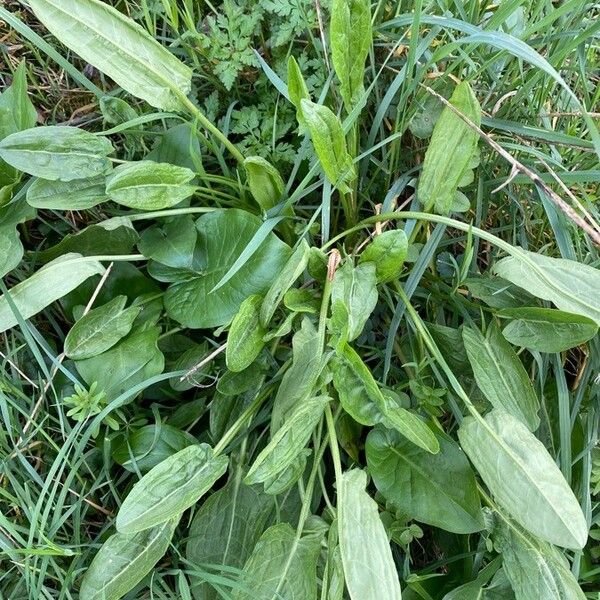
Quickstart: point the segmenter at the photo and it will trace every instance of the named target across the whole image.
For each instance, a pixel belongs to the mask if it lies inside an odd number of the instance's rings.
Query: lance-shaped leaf
[[[318,396],[305,400],[297,406],[275,433],[269,443],[261,452],[255,460],[247,474],[245,480],[247,484],[259,483],[271,479],[291,465],[307,444],[314,430],[322,416],[326,406],[331,399],[326,396]]]
[[[363,80],[365,68],[365,62],[372,44],[371,7],[371,0],[333,0],[331,9],[330,40],[333,66],[340,82],[340,90],[346,110],[349,114],[360,100],[364,92]]]
[[[316,568],[320,545],[320,534],[312,534],[297,539],[295,531],[286,522],[273,526],[265,531],[256,545],[252,554],[245,565],[237,588],[233,594],[233,600],[317,600],[317,577]]]
[[[194,222],[188,214],[175,218],[167,223],[163,227],[153,226],[144,231],[141,235],[138,247],[140,251],[144,256],[169,267],[183,269],[192,268],[193,256],[197,238],[197,231]]]
[[[499,261],[492,267],[495,273],[537,297],[552,302],[561,310],[589,317],[600,324],[600,270],[573,260],[549,257],[514,247],[510,256]]]
[[[527,428],[520,420],[508,413],[500,410],[494,410],[483,419],[465,418],[460,427],[458,434],[461,445],[495,498],[499,506],[504,509],[525,529],[550,543],[570,549],[579,549],[584,547],[587,539],[588,527],[579,503],[556,464],[544,446]]]
[[[260,353],[264,345],[263,338],[267,330],[260,324],[259,313],[264,297],[260,295],[252,295],[242,302],[240,309],[232,322],[227,339],[226,358],[226,363],[229,370],[235,372],[241,372],[253,363]]]
[[[529,534],[513,522],[501,515],[494,530],[494,545],[502,555],[504,571],[514,591],[517,600],[584,600],[586,597],[579,586],[564,555],[552,545]]]
[[[377,504],[365,490],[367,479],[366,473],[358,468],[343,474],[338,484],[338,498],[337,507],[339,544],[346,584],[351,600],[401,600],[401,590],[397,571],[383,524],[379,516]]]
[[[308,263],[309,247],[306,241],[303,239],[276,278],[265,296],[260,309],[260,320],[263,326],[267,326],[280,303],[286,293],[297,279],[302,275]]]
[[[296,117],[301,127],[307,127],[302,113],[301,102],[304,98],[310,100],[310,95],[300,68],[294,56],[290,55],[287,65],[287,83],[289,98],[296,109]]]
[[[225,456],[215,456],[211,447],[205,443],[187,447],[166,459],[151,470],[135,484],[123,503],[117,515],[116,524],[118,531],[122,533],[133,533],[147,529],[168,520],[181,513],[198,501],[226,471],[229,459]]]
[[[360,264],[370,262],[374,262],[376,269],[377,283],[383,283],[395,280],[399,277],[407,255],[408,247],[408,241],[405,232],[400,229],[396,230],[388,231],[376,236],[370,244],[365,248],[360,257]]]
[[[439,453],[431,454],[409,442],[394,431],[377,428],[369,433],[366,444],[367,463],[377,489],[411,518],[450,531],[463,534],[475,532],[485,528],[474,473],[465,455],[453,440],[441,432],[435,433],[440,446]]]
[[[277,204],[282,200],[285,189],[285,184],[278,170],[266,160],[259,156],[251,156],[244,159],[244,166],[246,170],[250,190],[254,198],[263,211],[267,211]],[[284,214],[294,214],[290,206],[284,212]]]
[[[116,533],[109,537],[95,556],[85,574],[82,581],[79,596],[83,600],[117,600],[121,598],[137,585],[152,569],[166,552],[175,529],[179,520],[179,515],[155,527],[133,534]]]
[[[100,0],[32,0],[28,3],[37,17],[51,33],[69,48],[108,76],[129,93],[148,102],[153,107],[164,110],[181,110],[183,98],[190,92],[192,71],[159,43],[142,27],[115,9]]]
[[[52,181],[44,179],[35,179],[28,188],[26,197],[28,204],[36,208],[56,210],[85,210],[108,200],[105,188],[105,176],[99,176],[89,179],[79,179],[71,181]]]
[[[121,165],[115,169],[107,179],[106,184],[106,192],[110,199],[124,206],[140,210],[158,210],[170,207],[178,203],[192,195],[195,187],[187,184],[194,178],[194,172],[184,167],[180,167],[166,163],[157,163],[148,160]]]
[[[0,158],[15,168],[31,175],[49,180],[68,181],[85,178],[89,178],[105,174],[112,169],[111,161],[107,157],[115,150],[107,138],[90,133],[76,127],[58,126],[47,126],[24,130],[13,134],[0,141]]]
[[[136,317],[143,307],[135,306],[125,309],[127,297],[122,295],[114,298],[104,305],[92,310],[76,322],[65,338],[64,350],[67,357],[74,359],[90,358],[107,350],[128,334]]]
[[[340,120],[330,109],[322,105],[316,104],[306,99],[301,99],[301,107],[303,116],[309,130],[314,148],[327,179],[343,193],[351,192],[348,184],[356,178],[356,174],[352,160],[347,148],[344,134]]]
[[[104,269],[98,261],[88,259],[76,253],[70,253],[62,256],[47,264],[27,279],[13,287],[9,292],[10,298],[23,319],[28,319],[41,311],[55,301],[63,297],[93,275],[100,275],[104,273]],[[17,319],[5,295],[0,297],[0,332],[7,330],[17,324]]]
[[[446,106],[436,124],[425,157],[418,187],[418,196],[426,211],[434,210],[440,214],[449,214],[459,185],[464,182],[465,173],[472,167],[479,135],[469,127],[462,119]],[[457,86],[450,99],[451,104],[478,127],[481,121],[481,108],[467,81]]]
[[[593,320],[587,317],[563,311],[538,307],[524,307],[515,309],[505,309],[500,312],[499,316],[513,319],[502,331],[503,336],[512,344],[541,352],[554,353],[563,351],[582,344],[593,338],[598,332],[598,324]]]
[[[463,342],[479,388],[494,407],[502,409],[510,413],[527,425],[532,432],[538,428],[540,422],[538,417],[539,401],[529,377],[521,361],[513,349],[495,326],[490,326],[485,337],[478,329],[464,327],[463,333]]]
[[[21,242],[18,230],[12,226],[0,226],[0,277],[2,277],[16,267],[17,267],[23,257],[24,249]]]

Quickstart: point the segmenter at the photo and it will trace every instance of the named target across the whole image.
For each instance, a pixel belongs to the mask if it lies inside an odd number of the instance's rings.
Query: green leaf
[[[113,460],[129,471],[146,473],[163,461],[177,452],[189,446],[197,443],[196,437],[173,426],[162,423],[158,425],[147,425],[131,432],[115,447],[112,453]]]
[[[589,317],[600,325],[600,305],[598,301],[600,294],[600,270],[580,262],[559,258],[554,258],[527,251],[520,248],[513,248],[512,255],[501,260],[495,264],[493,268],[494,272],[535,296],[554,303],[561,310]]]
[[[377,504],[365,490],[367,479],[366,473],[358,468],[343,474],[338,484],[338,496],[337,509],[339,542],[344,573],[347,589],[352,600],[401,600],[401,591],[398,575],[384,527],[379,516]]]
[[[463,332],[463,342],[478,386],[493,407],[505,410],[520,420],[533,432],[538,428],[540,421],[538,416],[539,402],[530,379],[521,361],[513,349],[495,326],[490,326],[485,337],[477,329],[464,327]]]
[[[488,306],[501,309],[515,307],[521,307],[530,303],[534,300],[528,293],[504,279],[499,277],[493,277],[479,276],[465,279],[465,284],[472,295],[476,298],[483,300]]]
[[[197,511],[190,527],[186,550],[186,558],[193,564],[200,566],[208,564],[213,565],[222,565],[228,570],[233,567],[241,569],[251,554],[274,510],[274,502],[273,498],[261,492],[259,486],[248,486],[241,483],[240,477],[234,477],[222,488],[210,496]],[[204,600],[221,600],[220,594],[209,585],[198,578],[192,578],[192,590],[195,597]]]
[[[343,409],[356,421],[364,425],[373,425],[380,421],[381,415],[380,408],[386,403],[382,393],[368,368],[354,349],[347,344],[343,344],[337,351],[336,356],[332,362],[333,382]]]
[[[127,217],[114,217],[105,221],[89,226],[74,234],[67,234],[58,244],[38,253],[38,259],[43,262],[49,261],[69,252],[75,252],[84,256],[105,255],[121,255],[130,253],[138,239],[138,235],[131,222]]]
[[[306,468],[307,460],[311,453],[310,449],[306,448],[301,450],[289,465],[283,470],[273,474],[266,478],[263,483],[265,493],[269,495],[277,495],[282,494],[288,490],[298,482],[303,475]]]
[[[577,500],[554,461],[542,443],[518,419],[506,412],[494,410],[483,419],[465,418],[458,432],[459,439],[463,448],[500,506],[504,509],[525,529],[548,542],[571,549],[579,549],[585,546],[588,530],[587,523]]]
[[[187,185],[195,176],[194,172],[184,167],[180,167],[166,163],[158,163],[151,161],[146,160],[118,166],[106,180],[106,192],[110,199],[124,206],[140,210],[158,210],[168,208],[177,204],[192,195],[195,188],[191,185]]]
[[[36,178],[28,188],[26,198],[28,203],[35,208],[58,210],[86,210],[108,200],[105,189],[105,176],[100,176],[89,179],[77,179],[73,181],[52,181]]]
[[[104,175],[112,169],[111,161],[107,157],[115,151],[109,139],[90,133],[78,128],[65,126],[47,126],[33,128],[14,133],[0,141],[0,158],[15,168],[31,175],[49,180],[69,181]]]
[[[65,338],[64,351],[67,357],[74,359],[83,359],[98,355],[112,347],[130,332],[135,319],[141,310],[140,306],[134,306],[124,309],[127,300],[126,296],[118,296],[104,305],[92,310],[76,322]]]
[[[27,93],[26,64],[23,60],[14,72],[12,82],[10,86],[6,87],[0,95],[0,140],[13,133],[34,127],[37,120],[37,112]]]
[[[418,187],[418,196],[426,211],[434,209],[437,213],[445,215],[449,213],[461,180],[470,167],[477,145],[479,135],[446,105],[436,124],[424,160]],[[472,90],[467,82],[462,82],[456,88],[450,99],[452,105],[478,127],[481,122],[481,108]]]
[[[271,414],[271,432],[274,433],[281,425],[288,414],[306,398],[312,394],[320,374],[326,365],[327,361],[323,356],[323,352],[316,329],[308,317],[303,319],[301,329],[294,334],[292,341],[292,364],[285,373],[283,377],[275,398]]]
[[[465,584],[461,585],[445,595],[442,600],[492,600],[494,596],[490,597],[484,587],[497,572],[500,566],[499,562],[500,557],[497,557],[482,569],[478,574],[476,579]]]
[[[598,323],[587,317],[559,310],[536,307],[524,307],[515,309],[505,309],[499,312],[499,316],[513,319],[502,331],[503,336],[512,344],[541,352],[552,353],[560,352],[582,344],[593,338],[598,332]]]
[[[346,110],[349,114],[359,102],[364,92],[363,80],[365,69],[365,62],[372,44],[371,7],[371,0],[333,0],[331,8],[330,40],[333,65],[341,85],[340,90]]]
[[[569,567],[567,560],[554,546],[530,535],[505,517],[502,516],[494,530],[494,545],[502,555],[504,571],[514,591],[516,600],[585,600],[586,596],[582,591]]]
[[[308,258],[310,249],[304,238],[300,243],[276,278],[265,296],[260,309],[260,321],[262,325],[266,327],[269,323],[273,315],[287,292],[298,278],[302,275],[308,263]]]
[[[397,279],[400,275],[407,255],[408,247],[408,241],[405,232],[399,229],[397,230],[388,231],[376,236],[367,246],[360,256],[360,264],[371,262],[375,263],[377,282],[380,283],[390,282]]]
[[[207,444],[191,445],[170,456],[153,468],[137,482],[123,502],[117,515],[116,522],[117,530],[122,533],[135,533],[155,526],[168,520],[181,513],[198,501],[226,471],[229,459],[225,456],[215,456],[211,447]]]
[[[0,277],[3,277],[13,269],[19,265],[23,256],[24,251],[18,231],[13,225],[8,226],[0,226]]]
[[[301,404],[296,406],[292,413],[288,416],[267,445],[258,455],[248,472],[244,481],[248,484],[261,483],[276,476],[290,466],[302,451],[308,442],[315,428],[319,422],[327,405],[331,399],[326,396],[318,396],[304,400]]]
[[[28,319],[73,290],[91,276],[104,274],[104,269],[98,261],[87,259],[78,254],[66,254],[44,266],[27,279],[13,287],[9,292],[12,301],[24,320]],[[0,297],[0,333],[16,325],[18,321],[5,295]]]
[[[147,31],[115,9],[100,0],[32,0],[29,4],[37,17],[51,33],[83,59],[97,68],[131,94],[144,100],[154,107],[164,110],[181,110],[185,96],[190,92],[192,71],[155,40]]]
[[[451,532],[465,534],[483,530],[484,524],[475,477],[466,457],[456,442],[440,431],[435,432],[440,448],[439,453],[431,454],[411,443],[394,431],[377,428],[369,433],[366,443],[366,454],[368,467],[377,488],[385,498],[411,517],[419,521]]]
[[[117,344],[101,354],[85,359],[76,361],[77,370],[88,386],[97,381],[99,391],[104,391],[110,401],[133,387],[162,372],[164,368],[164,357],[157,346],[160,328],[155,327],[148,329],[134,331]]]
[[[434,433],[422,419],[416,414],[405,408],[400,405],[395,397],[387,390],[383,390],[384,404],[379,407],[381,413],[380,422],[384,424],[388,428],[396,430],[413,443],[427,451],[434,454],[439,451],[439,443]]]
[[[178,516],[156,527],[134,534],[116,533],[109,537],[95,556],[85,574],[82,581],[79,596],[83,600],[117,600],[121,598],[137,585],[152,569],[165,553],[168,547],[179,520]]]
[[[266,160],[259,156],[249,156],[244,161],[248,183],[252,195],[261,209],[265,212],[272,208],[282,200],[285,190],[285,184],[277,169]],[[284,211],[284,214],[294,214],[290,207]]]
[[[186,269],[192,267],[193,256],[197,238],[197,232],[194,222],[188,215],[172,219],[161,227],[155,225],[145,230],[141,235],[138,249],[146,257],[169,267]]]
[[[313,534],[297,539],[295,531],[285,522],[271,527],[264,532],[256,545],[252,554],[246,563],[238,587],[233,594],[233,600],[317,600],[317,579],[316,568],[320,547],[320,535]]]
[[[238,311],[243,300],[253,294],[265,293],[289,257],[290,249],[273,234],[269,233],[261,246],[233,277],[215,291],[210,292],[235,262],[259,229],[261,222],[257,217],[238,209],[226,209],[211,212],[200,217],[195,224],[198,231],[197,250],[200,256],[200,268],[189,280],[172,284],[165,294],[165,307],[169,316],[185,326],[192,328],[210,328],[227,324]]]
[[[347,341],[352,341],[359,336],[376,305],[378,300],[376,266],[373,262],[366,262],[355,267],[349,259],[335,272],[331,290],[331,302],[334,309],[338,303],[342,304],[347,312]]]
[[[264,343],[263,339],[267,330],[260,324],[259,313],[264,297],[258,294],[250,296],[243,301],[237,314],[233,320],[227,338],[226,363],[229,370],[235,372],[242,371],[251,365],[263,349]]]
[[[296,109],[296,115],[298,122],[301,127],[307,127],[306,122],[302,113],[301,102],[304,99],[310,100],[310,95],[300,68],[294,56],[290,55],[288,59],[287,68],[287,87],[289,99]]]
[[[314,148],[318,158],[328,180],[343,193],[349,193],[352,189],[347,185],[356,178],[356,174],[352,159],[347,149],[344,133],[339,118],[328,108],[322,105],[316,104],[306,99],[301,99],[301,106],[302,114],[309,130]]]

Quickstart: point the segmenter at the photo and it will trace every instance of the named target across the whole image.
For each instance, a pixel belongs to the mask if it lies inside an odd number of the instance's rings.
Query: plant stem
[[[335,422],[329,405],[327,405],[325,411],[325,416],[327,425],[329,440],[334,467],[336,482],[341,482],[342,472],[341,460],[335,427]]]

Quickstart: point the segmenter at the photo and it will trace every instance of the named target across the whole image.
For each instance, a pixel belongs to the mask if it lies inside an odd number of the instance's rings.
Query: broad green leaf
[[[13,269],[19,265],[23,256],[24,251],[18,231],[13,225],[8,226],[0,226],[0,277],[3,277]]]
[[[434,433],[424,421],[416,414],[401,406],[394,395],[387,390],[383,390],[384,404],[379,407],[381,413],[380,422],[387,427],[396,430],[413,443],[427,451],[436,454],[439,450],[439,443]]]
[[[377,428],[369,433],[366,443],[366,454],[369,471],[377,488],[387,500],[392,502],[410,517],[422,522],[451,532],[465,534],[483,530],[484,524],[475,477],[466,456],[452,439],[440,431],[435,431],[440,447],[439,453],[431,454],[411,443],[394,431]]]
[[[307,266],[309,247],[306,241],[302,240],[272,284],[264,298],[260,310],[260,320],[263,326],[267,326],[276,310],[287,292],[293,284],[302,274]]]
[[[242,483],[239,477],[234,477],[222,488],[210,496],[197,511],[190,527],[186,548],[186,557],[193,564],[201,566],[206,564],[222,565],[226,568],[241,568],[249,557],[266,526],[275,506],[273,498],[261,492],[259,486],[248,486]],[[192,577],[192,591],[197,600],[220,600],[220,594],[208,584]]]
[[[106,122],[113,125],[117,125],[138,118],[138,113],[123,99],[113,96],[104,96],[100,98],[99,106],[103,117]]]
[[[576,498],[553,459],[544,446],[527,428],[521,421],[508,413],[495,409],[482,420],[466,417],[459,428],[458,434],[461,445],[500,506],[504,509],[525,529],[546,541],[570,549],[583,549],[587,539],[588,527],[580,506]]]
[[[503,409],[517,418],[526,425],[532,432],[538,428],[540,421],[538,416],[539,402],[531,381],[521,361],[513,349],[495,326],[490,326],[485,337],[478,329],[464,327],[463,332],[463,342],[478,386],[494,408]]]
[[[199,500],[226,471],[228,463],[228,456],[215,456],[211,447],[207,443],[189,446],[170,456],[153,468],[137,482],[123,502],[117,515],[116,522],[117,530],[122,533],[133,533],[153,527],[168,520],[181,513]]]
[[[138,247],[141,253],[148,258],[172,268],[191,268],[197,237],[197,231],[193,220],[186,215],[174,219],[166,223],[161,227],[155,225],[145,230],[141,235]]]
[[[13,287],[9,292],[12,301],[24,320],[28,319],[67,294],[93,275],[100,275],[104,273],[104,268],[98,261],[86,259],[77,253],[66,254],[44,266],[27,279]],[[4,294],[0,299],[0,333],[16,325],[18,321]]]
[[[188,185],[195,175],[193,171],[184,167],[144,160],[142,161],[124,164],[117,167],[106,180],[106,193],[112,201],[127,207],[142,210],[158,210],[167,208],[175,205],[192,195],[195,189],[193,185]]]
[[[445,595],[442,600],[492,600],[493,596],[488,595],[486,585],[498,570],[500,566],[500,557],[497,557],[488,564],[478,573],[477,578],[454,589]]]
[[[462,119],[446,106],[436,124],[424,159],[422,172],[419,179],[418,196],[426,211],[434,210],[440,214],[449,214],[458,187],[466,172],[471,167],[478,140],[478,134],[469,127]],[[455,89],[450,99],[452,105],[478,127],[481,122],[481,108],[468,82],[462,82]]]
[[[287,68],[287,87],[290,101],[296,107],[296,117],[301,127],[307,127],[302,113],[301,102],[304,99],[310,100],[310,95],[300,68],[294,56],[290,55],[288,59]]]
[[[263,295],[251,295],[243,301],[238,312],[232,322],[227,338],[226,363],[229,370],[235,372],[242,371],[251,365],[261,352],[264,346],[263,340],[266,330],[260,323],[259,314],[263,299]]]
[[[585,600],[585,596],[572,573],[565,557],[559,550],[547,542],[530,535],[514,523],[502,517],[494,531],[494,546],[502,553],[504,571],[515,593],[516,600]]]
[[[65,338],[64,349],[66,356],[72,359],[83,359],[95,356],[107,350],[113,346],[129,333],[133,325],[134,320],[141,310],[140,306],[135,306],[125,309],[127,298],[123,296],[118,296],[106,304],[90,311],[75,323]]]
[[[346,585],[351,600],[401,600],[401,590],[397,571],[384,527],[379,516],[377,504],[365,490],[367,479],[366,473],[358,468],[343,474],[338,484],[338,493],[337,510],[339,543]]]
[[[89,226],[74,234],[67,234],[58,244],[38,253],[39,261],[47,262],[69,252],[75,252],[84,256],[107,255],[120,255],[129,254],[137,241],[139,236],[128,217],[114,217],[105,221]]]
[[[162,372],[164,368],[164,357],[157,346],[160,330],[156,326],[148,329],[134,331],[108,350],[90,358],[76,361],[77,370],[88,386],[97,381],[99,391],[104,391],[110,401],[133,387]]]
[[[514,319],[502,330],[503,336],[512,344],[541,352],[554,353],[563,351],[582,344],[593,338],[598,332],[598,323],[587,317],[559,310],[536,307],[522,307],[524,308],[502,310],[498,316]]]
[[[344,410],[356,421],[364,425],[373,425],[380,421],[381,415],[381,408],[386,402],[380,389],[369,370],[355,350],[346,343],[337,350],[336,357],[332,360],[333,384],[338,394],[339,400]]]
[[[285,190],[285,184],[277,169],[266,160],[259,156],[249,156],[244,161],[248,183],[252,195],[261,209],[265,212],[272,208],[282,200]],[[283,214],[290,214],[290,209],[287,209]]]
[[[113,168],[108,156],[115,150],[107,138],[90,133],[78,128],[65,126],[47,126],[28,129],[13,134],[0,141],[0,158],[15,168],[31,175],[49,180],[69,181],[94,177],[105,174]]]
[[[401,229],[384,232],[376,237],[367,246],[360,256],[360,264],[370,262],[375,263],[377,282],[382,283],[393,281],[399,277],[405,260],[407,255],[408,245],[408,241],[405,232]]]
[[[333,0],[331,8],[330,39],[333,67],[340,82],[340,90],[346,110],[349,114],[359,102],[364,92],[363,80],[365,69],[365,62],[372,44],[371,7],[371,0]]]
[[[300,330],[295,333],[292,340],[292,364],[285,373],[283,377],[275,398],[271,415],[271,432],[274,433],[281,425],[289,413],[306,398],[311,395],[322,371],[325,367],[327,361],[323,356],[323,350],[320,344],[316,329],[309,318],[304,318]]]
[[[303,475],[306,468],[307,460],[311,453],[310,449],[306,448],[301,450],[289,465],[283,470],[273,474],[266,478],[263,483],[265,493],[269,495],[278,495],[284,493],[297,483]]]
[[[144,100],[157,109],[176,111],[181,110],[185,96],[190,92],[192,71],[162,46],[142,27],[115,9],[100,0],[32,0],[28,3],[37,17],[51,33],[83,59],[103,72],[129,93]]]
[[[566,259],[549,257],[517,248],[513,248],[512,254],[496,263],[493,268],[494,272],[535,296],[554,303],[561,310],[588,317],[600,325],[600,304],[597,300],[600,296],[600,270],[585,264]]]
[[[39,178],[34,180],[28,189],[26,198],[28,203],[35,208],[58,210],[85,210],[108,200],[105,189],[105,176],[99,176],[89,179],[78,179],[71,181],[51,181]]]
[[[237,588],[233,594],[233,600],[317,600],[317,579],[316,568],[320,547],[320,535],[312,534],[297,539],[295,531],[286,523],[280,523],[269,528],[262,535],[245,565]]]
[[[117,600],[121,598],[137,585],[152,569],[163,556],[168,548],[180,516],[176,517],[153,528],[134,534],[116,533],[109,537],[95,556],[85,574],[82,581],[79,594],[80,600]]]
[[[352,341],[360,335],[368,319],[376,306],[378,298],[376,270],[376,265],[370,262],[366,262],[355,267],[349,259],[340,268],[336,270],[331,289],[331,302],[334,310],[337,304],[341,303],[347,311],[347,341]]]
[[[132,431],[115,447],[112,453],[112,459],[129,471],[146,473],[163,461],[177,452],[193,444],[197,444],[197,440],[193,435],[168,424],[162,423],[158,425],[147,425]]]
[[[171,127],[164,132],[157,143],[151,151],[146,155],[145,159],[161,163],[167,163],[187,168],[197,172],[202,161],[202,157],[201,148],[196,126],[192,122],[187,122]]]
[[[479,276],[467,278],[465,284],[470,292],[474,297],[482,300],[489,306],[500,309],[507,308],[515,308],[530,304],[533,300],[532,296],[507,280],[500,277]]]
[[[272,478],[290,466],[302,451],[308,442],[315,428],[319,422],[328,403],[331,399],[326,396],[316,396],[302,401],[285,420],[279,429],[275,432],[270,441],[257,457],[250,468],[244,481],[248,484],[260,483]]]
[[[204,215],[195,222],[198,232],[197,250],[201,259],[198,272],[186,281],[172,284],[165,294],[165,307],[169,316],[189,328],[210,328],[227,324],[238,311],[243,300],[253,294],[265,293],[289,257],[290,249],[271,232],[260,247],[229,281],[213,292],[210,292],[235,262],[259,229],[261,222],[259,218],[238,209],[220,209]]]
[[[15,132],[34,127],[37,120],[37,112],[27,93],[26,64],[23,60],[14,72],[12,82],[10,86],[6,87],[0,95],[0,139]]]
[[[356,178],[356,174],[352,159],[347,149],[345,137],[340,120],[330,109],[322,105],[316,104],[307,99],[301,99],[301,106],[302,114],[309,130],[313,145],[318,158],[328,180],[343,193],[351,192],[348,184]]]

